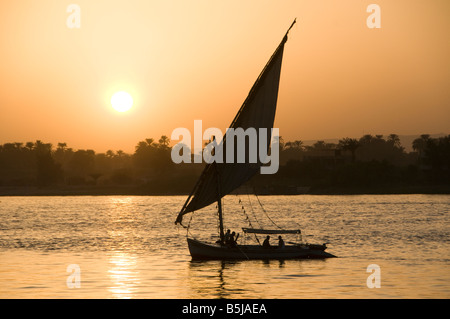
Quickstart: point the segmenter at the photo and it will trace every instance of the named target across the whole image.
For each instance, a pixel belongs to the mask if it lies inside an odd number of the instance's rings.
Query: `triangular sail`
[[[284,46],[287,40],[287,33],[277,48],[253,86],[250,92],[230,126],[232,129],[241,128],[245,131],[249,128],[255,128],[258,134],[260,128],[265,128],[267,133],[267,145],[266,150],[269,149],[271,138],[271,131],[274,122],[277,100],[281,68]],[[224,163],[215,163],[207,164],[200,178],[179,214],[176,222],[181,223],[184,214],[198,210],[209,205],[230,193],[254,176],[259,170],[263,163],[258,159],[256,163],[226,163],[224,156]],[[226,136],[222,141],[221,146],[224,153],[226,152]],[[248,154],[249,148],[248,142],[246,145],[246,154]]]

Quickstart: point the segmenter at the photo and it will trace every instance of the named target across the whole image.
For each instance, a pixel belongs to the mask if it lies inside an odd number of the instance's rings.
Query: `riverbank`
[[[71,186],[49,187],[5,187],[0,187],[0,196],[103,196],[107,195],[128,196],[172,196],[176,195],[187,196],[189,192],[156,191],[136,186]],[[294,191],[284,191],[264,192],[257,195],[298,195],[302,194],[309,195],[367,195],[371,194],[375,195],[390,194],[450,194],[450,185],[412,185],[408,186],[394,186],[372,187],[344,188],[333,187],[315,188],[311,188],[306,191],[292,192]],[[237,192],[241,194],[246,192],[246,190]]]

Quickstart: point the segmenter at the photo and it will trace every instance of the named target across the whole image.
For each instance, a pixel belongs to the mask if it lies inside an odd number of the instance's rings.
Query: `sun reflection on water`
[[[109,199],[112,204],[129,204],[133,202],[133,199],[134,198],[126,196],[124,197],[117,196],[119,197],[112,197]]]
[[[108,274],[112,285],[107,289],[110,291],[113,298],[129,299],[134,297],[138,293],[141,280],[140,272],[137,269],[137,257],[128,254],[123,252],[114,252],[109,259],[109,265]]]

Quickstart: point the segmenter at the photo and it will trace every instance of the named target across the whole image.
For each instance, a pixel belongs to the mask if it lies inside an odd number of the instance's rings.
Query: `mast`
[[[218,197],[217,200],[218,208],[219,226],[219,230],[220,242],[223,243],[224,243],[224,234],[223,219],[222,208],[221,199],[220,182],[219,175],[220,177],[219,171],[215,162],[214,161],[214,166],[217,179],[217,193]]]
[[[223,219],[221,198],[222,198],[220,183],[220,175],[219,170],[216,163],[215,160],[213,164],[214,168],[217,182],[217,200],[218,208],[219,228],[219,232],[220,240],[221,244],[224,244],[224,234]],[[216,154],[215,153],[215,148],[213,148],[212,151],[212,155]],[[213,136],[211,140],[215,141],[215,136]]]

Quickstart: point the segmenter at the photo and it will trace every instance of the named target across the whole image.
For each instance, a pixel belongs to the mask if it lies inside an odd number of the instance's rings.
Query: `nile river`
[[[218,261],[191,261],[186,242],[186,229],[174,225],[175,218],[185,200],[186,196],[128,196],[0,197],[0,298],[161,298],[165,299],[218,298],[236,299],[333,298],[450,298],[450,196],[446,195],[278,196],[260,196],[264,211],[254,196],[233,196],[224,198],[225,227],[240,232],[240,227],[249,227],[245,217],[249,217],[254,227],[274,228],[273,222],[284,228],[301,228],[304,241],[315,243],[328,243],[328,252],[340,257],[323,260],[249,261],[222,262]],[[191,236],[212,241],[218,238],[215,205],[194,214],[189,229]],[[379,269],[373,272],[367,269],[369,265],[376,265]],[[189,223],[190,215],[185,215],[185,223]]]

